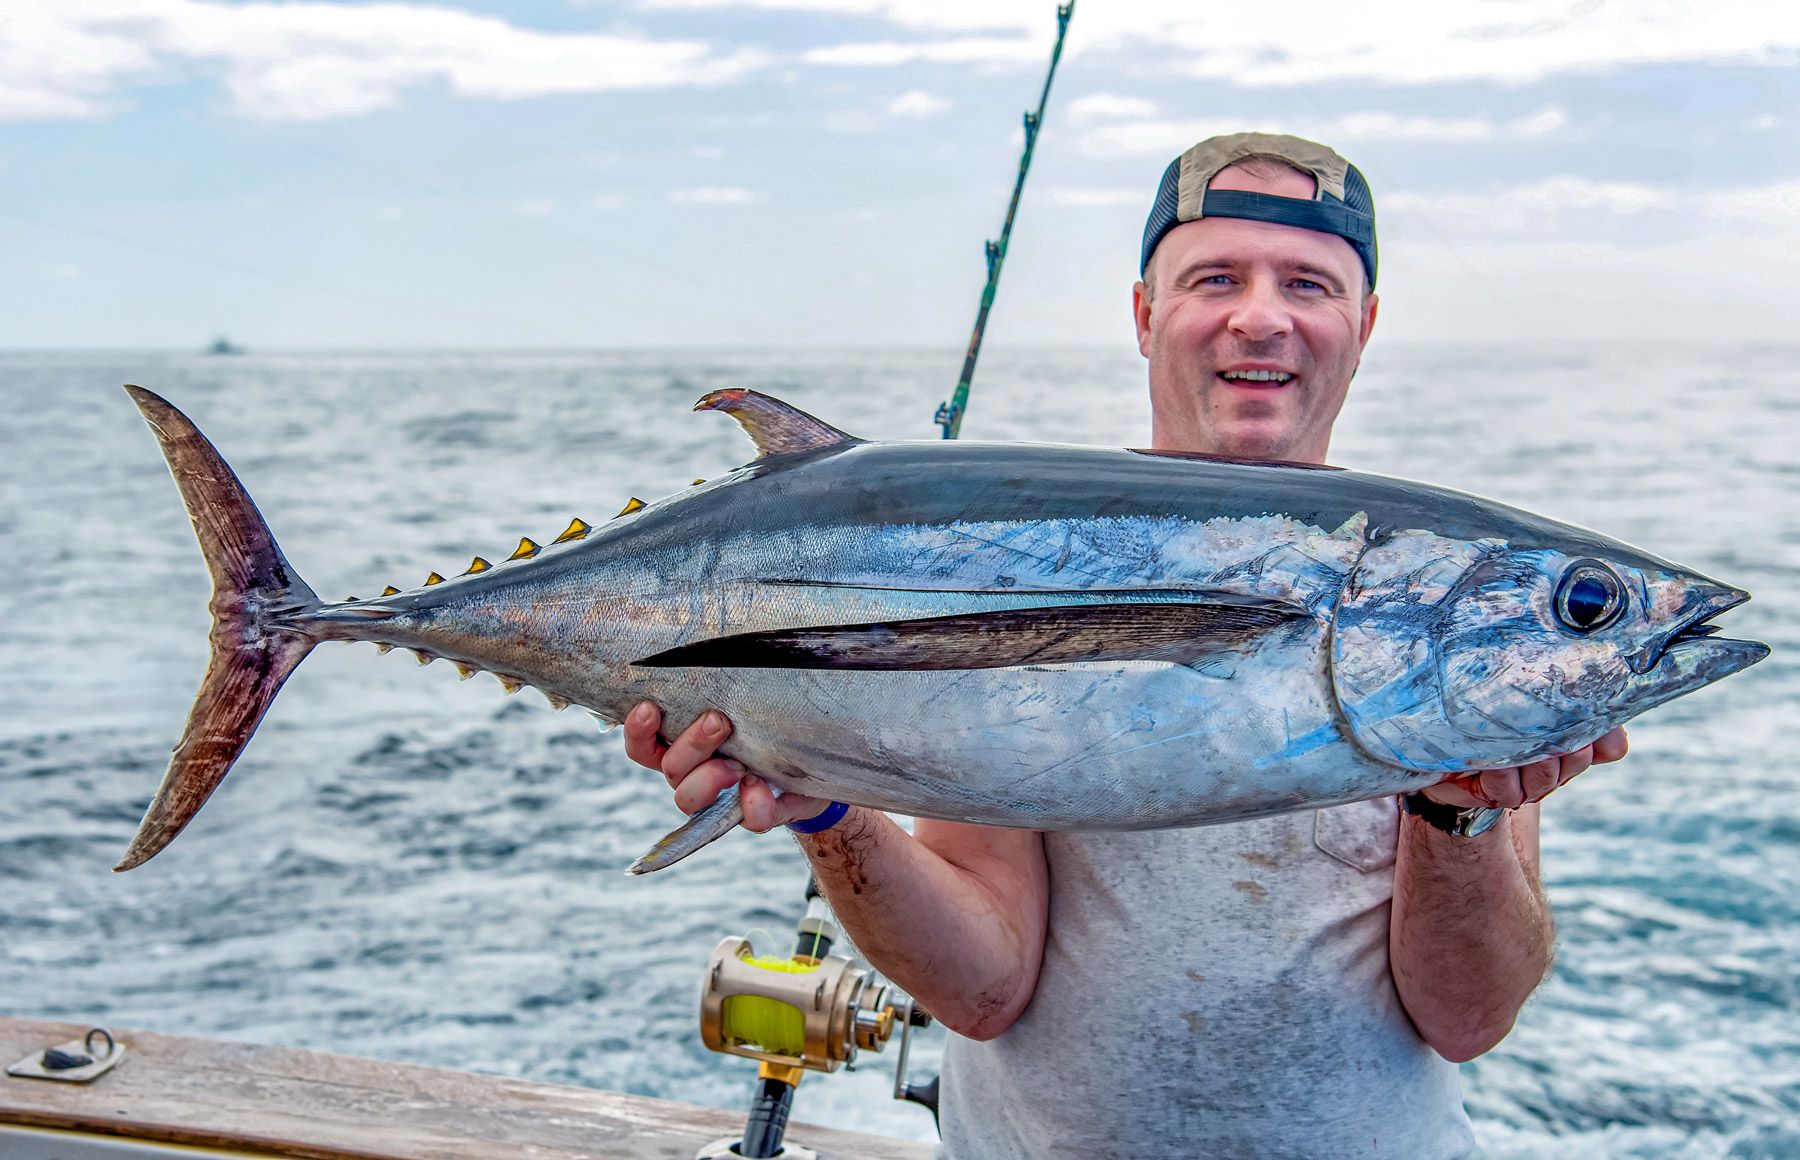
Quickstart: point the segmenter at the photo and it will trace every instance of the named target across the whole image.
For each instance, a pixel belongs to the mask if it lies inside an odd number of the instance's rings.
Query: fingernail
[[[746,773],[746,767],[740,762],[734,759],[727,758],[722,760],[727,769],[741,777]]]

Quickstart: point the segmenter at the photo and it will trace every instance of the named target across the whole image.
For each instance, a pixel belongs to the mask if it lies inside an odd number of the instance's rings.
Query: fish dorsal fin
[[[855,444],[860,440],[782,401],[752,390],[735,388],[710,392],[696,403],[694,410],[719,410],[728,413],[740,423],[757,447],[759,457],[822,449],[841,444]]]

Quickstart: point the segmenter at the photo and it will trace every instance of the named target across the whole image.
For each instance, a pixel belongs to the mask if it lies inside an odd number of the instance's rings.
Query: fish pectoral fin
[[[1087,661],[1157,660],[1193,666],[1249,645],[1268,631],[1312,617],[1304,608],[1279,602],[1157,603],[1142,602],[1017,609],[886,622],[800,628],[719,637],[675,648],[635,662],[643,667],[696,667],[885,670],[938,670],[981,669]]]
[[[695,404],[694,410],[721,410],[735,418],[757,446],[759,457],[821,449],[841,444],[854,444],[862,441],[778,399],[747,389],[735,388],[710,392]]]
[[[659,840],[627,869],[628,875],[642,875],[671,866],[737,827],[743,820],[737,784],[721,791],[713,803],[693,815],[682,825]]]

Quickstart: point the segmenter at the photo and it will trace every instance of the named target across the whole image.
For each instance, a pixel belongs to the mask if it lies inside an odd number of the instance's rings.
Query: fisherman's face
[[[1148,358],[1155,448],[1262,459],[1323,463],[1331,431],[1376,318],[1377,298],[1364,290],[1365,274],[1358,255],[1345,239],[1322,232],[1243,219],[1207,218],[1178,225],[1159,241],[1144,283],[1133,288],[1140,351]],[[1301,198],[1313,197],[1314,179],[1292,170],[1267,179],[1233,167],[1221,171],[1209,186]]]

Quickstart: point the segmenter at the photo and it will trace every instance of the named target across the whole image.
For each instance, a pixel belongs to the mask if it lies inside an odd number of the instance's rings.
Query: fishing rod
[[[763,1157],[816,1160],[818,1153],[785,1137],[794,1095],[806,1069],[827,1073],[853,1065],[859,1051],[880,1052],[897,1029],[900,1033],[894,1098],[922,1104],[937,1118],[939,1078],[917,1085],[906,1080],[911,1029],[931,1025],[931,1015],[872,971],[831,948],[841,935],[815,882],[808,877],[806,914],[797,924],[795,949],[789,957],[758,957],[746,938],[726,937],[714,951],[703,984],[700,1017],[702,1041],[711,1051],[757,1059],[760,1067],[742,1135],[715,1140],[700,1151],[699,1160]],[[935,418],[947,440],[959,435],[977,359],[1074,4],[1071,0],[1057,6],[1058,32],[1036,110],[1024,112],[1024,144],[1017,177],[999,239],[985,241],[987,278],[962,370],[953,398],[939,406]]]
[[[1036,111],[1024,112],[1024,145],[1016,181],[999,239],[985,241],[987,277],[959,381],[950,400],[939,405],[933,420],[942,428],[943,439],[957,439],[966,409],[972,380],[988,317],[994,300],[1012,229],[1031,162],[1038,133],[1042,126],[1047,100],[1075,4],[1072,0],[1057,7],[1058,32]]]

